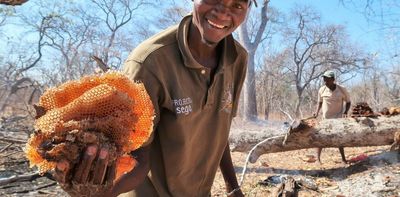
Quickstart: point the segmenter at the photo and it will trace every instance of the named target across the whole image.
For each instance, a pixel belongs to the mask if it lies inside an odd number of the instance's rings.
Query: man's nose
[[[215,7],[216,7],[217,14],[218,14],[220,18],[221,16],[221,19],[227,19],[224,17],[228,17],[228,15],[229,15],[231,11],[232,13],[231,7],[232,1],[230,0],[222,0],[220,1],[219,1]]]
[[[226,5],[228,4],[224,1],[219,1],[219,3],[217,3],[216,8],[218,11],[218,12],[223,13],[227,13],[229,10],[229,5]]]

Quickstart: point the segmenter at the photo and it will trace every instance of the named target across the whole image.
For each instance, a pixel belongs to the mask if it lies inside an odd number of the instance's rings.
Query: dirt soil
[[[300,150],[269,154],[261,156],[256,163],[248,165],[242,187],[241,187],[246,196],[273,196],[280,179],[292,176],[296,180],[302,180],[317,187],[313,189],[303,187],[299,189],[298,196],[345,196],[349,197],[358,196],[362,197],[375,196],[385,196],[389,197],[400,196],[400,154],[388,150],[389,146],[345,148],[346,158],[355,162],[347,164],[341,162],[339,151],[335,148],[324,149],[321,156],[322,164],[315,162],[314,154],[315,150],[311,149]],[[29,164],[24,156],[23,149],[24,145],[23,141],[27,139],[32,130],[30,118],[20,117],[2,118],[0,121],[0,196],[67,196],[55,182],[45,177],[37,178],[31,181],[30,180],[5,184],[1,184],[1,181],[14,175],[18,175],[35,173],[35,169],[29,168]],[[225,185],[221,173],[218,171],[212,190],[212,196],[225,196]],[[239,180],[246,158],[246,153],[233,152],[232,157]],[[250,129],[258,130],[254,127],[241,123],[233,125],[233,131]]]

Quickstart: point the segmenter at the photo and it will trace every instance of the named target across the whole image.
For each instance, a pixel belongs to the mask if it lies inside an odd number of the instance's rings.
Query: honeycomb
[[[142,83],[134,83],[122,74],[114,71],[102,74],[83,77],[79,80],[66,82],[58,87],[48,89],[40,98],[38,105],[45,109],[45,114],[37,119],[34,126],[36,130],[31,136],[27,143],[25,151],[31,167],[37,166],[41,174],[54,169],[57,161],[65,157],[73,163],[77,163],[79,159],[79,153],[89,144],[97,144],[101,145],[108,144],[115,147],[115,157],[117,176],[129,171],[134,167],[136,161],[128,154],[132,151],[140,147],[147,141],[151,134],[153,128],[154,108],[150,99]]]

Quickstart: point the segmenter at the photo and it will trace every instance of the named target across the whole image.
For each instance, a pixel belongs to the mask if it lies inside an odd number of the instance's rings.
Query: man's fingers
[[[111,166],[109,166],[107,171],[106,178],[105,182],[108,183],[113,183],[114,180],[116,176],[116,161],[114,161]]]
[[[55,169],[54,177],[57,181],[61,183],[65,183],[68,182],[68,178],[70,173],[71,167],[68,161],[67,160],[63,160],[59,162],[58,162]]]
[[[94,169],[92,181],[93,181],[93,184],[102,184],[105,176],[106,174],[109,158],[109,149],[104,147],[100,150],[100,152],[98,158],[96,162],[96,165]]]
[[[80,164],[78,165],[73,178],[77,183],[86,183],[88,179],[89,174],[93,161],[96,157],[98,148],[96,145],[90,145],[86,150],[84,154]]]

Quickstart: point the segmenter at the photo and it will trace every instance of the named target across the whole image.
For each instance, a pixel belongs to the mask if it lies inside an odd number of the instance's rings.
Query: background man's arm
[[[347,115],[351,105],[351,102],[346,102],[345,109],[344,114],[343,112],[343,117],[347,117]]]
[[[345,97],[344,98],[345,103],[346,101],[345,110],[343,114],[343,117],[347,117],[347,115],[351,105],[350,97],[349,93],[346,88],[342,88],[343,92]]]
[[[239,188],[239,187],[236,176],[232,161],[230,152],[229,143],[227,143],[222,157],[220,163],[220,168],[225,181],[226,187],[226,191],[229,193],[234,190]],[[240,189],[230,195],[231,196],[244,196],[241,190]]]
[[[322,102],[319,102],[317,106],[317,108],[313,115],[315,117],[317,117],[322,106]]]

